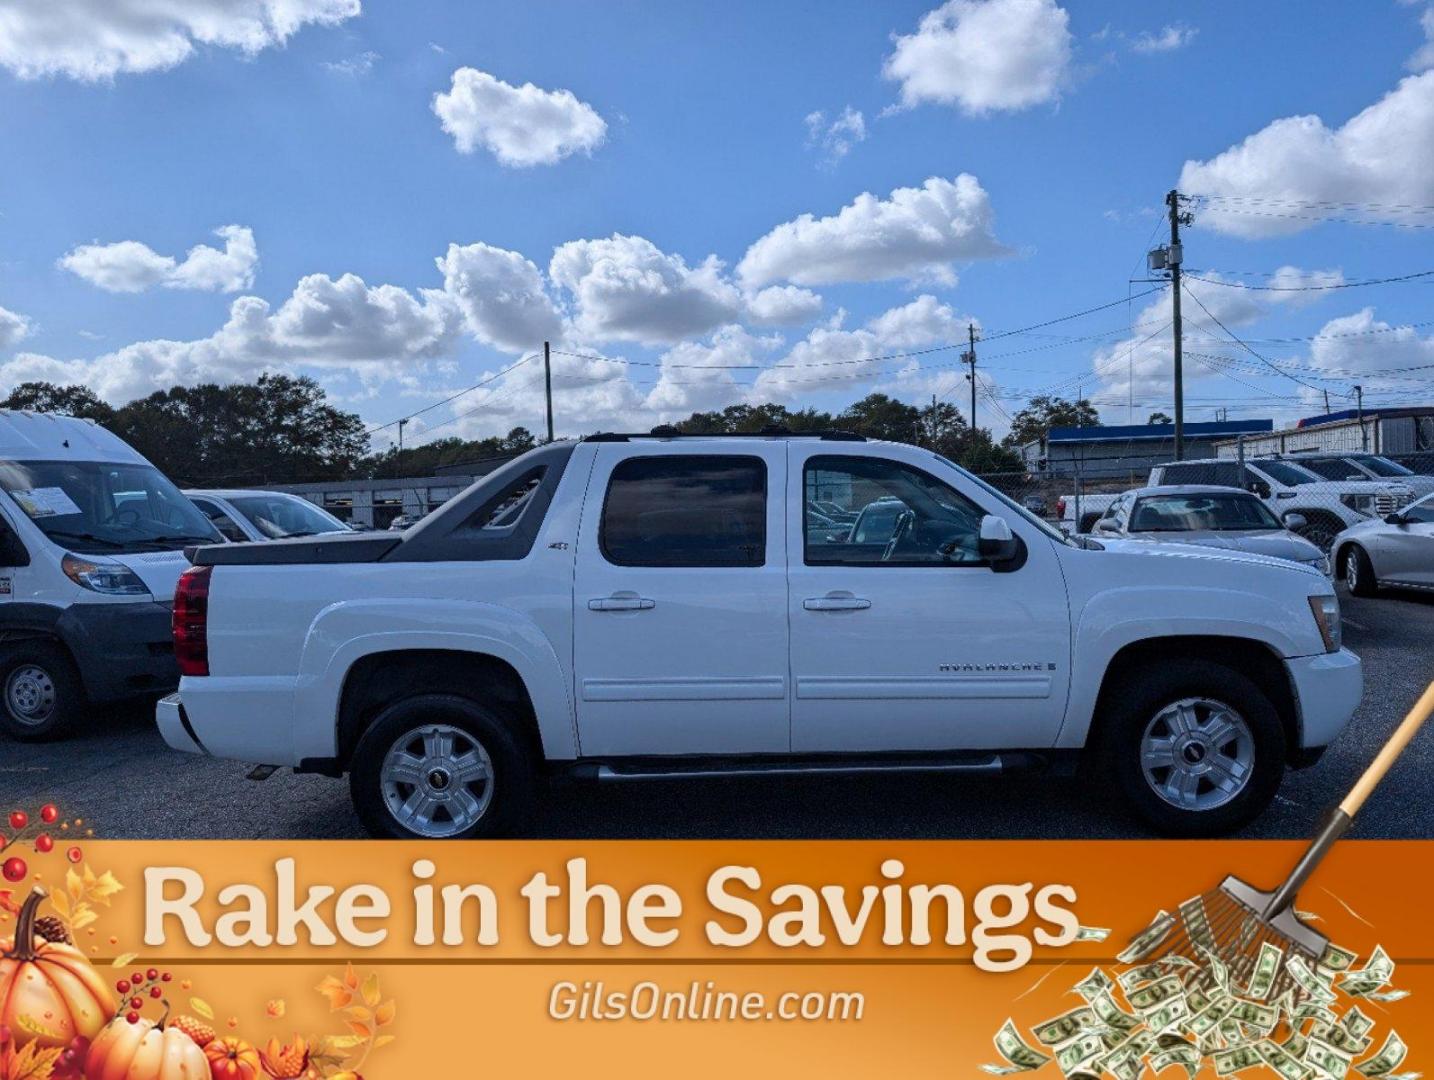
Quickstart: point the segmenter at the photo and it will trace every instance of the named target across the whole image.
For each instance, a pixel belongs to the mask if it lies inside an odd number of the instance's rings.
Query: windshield
[[[1373,455],[1367,456],[1361,456],[1353,458],[1370,471],[1381,477],[1403,477],[1415,474],[1411,470],[1389,459]]]
[[[1322,482],[1322,477],[1304,467],[1281,461],[1260,460],[1249,464],[1278,482],[1288,486],[1298,486],[1311,483]]]
[[[178,549],[190,544],[216,542],[222,539],[207,518],[160,472],[150,465],[58,461],[0,461],[0,485],[27,516],[57,545],[82,554],[123,553]]]
[[[272,539],[332,532],[345,532],[349,531],[341,521],[301,497],[279,493],[266,493],[259,495],[232,496],[227,500],[265,537]]]
[[[1211,494],[1163,495],[1143,497],[1137,501],[1131,515],[1130,532],[1146,532],[1282,530],[1283,526],[1270,510],[1256,497],[1233,494]]]
[[[1080,547],[1079,543],[1072,539],[1069,535],[1015,502],[1001,491],[942,455],[933,452],[932,456],[946,465],[959,471],[962,475],[976,484],[1021,518],[1038,528],[1052,539],[1067,546]]]

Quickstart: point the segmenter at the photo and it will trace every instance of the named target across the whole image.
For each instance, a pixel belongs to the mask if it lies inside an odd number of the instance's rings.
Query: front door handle
[[[588,603],[588,609],[595,611],[629,611],[648,610],[655,607],[655,601],[630,592],[618,592],[607,597],[590,599]]]
[[[805,599],[802,606],[807,610],[816,611],[835,611],[862,610],[870,608],[871,604],[870,600],[857,597],[849,593],[832,593],[825,596]]]

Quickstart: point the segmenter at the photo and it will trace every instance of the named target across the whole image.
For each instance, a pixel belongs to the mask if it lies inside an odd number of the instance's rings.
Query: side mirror
[[[1308,526],[1308,520],[1304,515],[1297,512],[1292,512],[1284,515],[1283,522],[1286,529],[1293,531],[1297,531]]]
[[[979,532],[978,551],[981,558],[992,564],[1008,563],[1018,556],[1020,549],[1019,541],[1013,535],[1009,525],[1004,519],[994,515],[984,515],[980,521]]]
[[[1271,490],[1268,484],[1262,480],[1254,480],[1247,485],[1247,489],[1261,498],[1268,499],[1271,495]]]
[[[1384,519],[1385,523],[1394,526],[1403,526],[1407,524],[1406,519],[1398,512],[1387,515]]]
[[[1094,532],[1106,535],[1117,535],[1119,532],[1119,528],[1113,519],[1105,518],[1101,518],[1095,524],[1093,530]]]

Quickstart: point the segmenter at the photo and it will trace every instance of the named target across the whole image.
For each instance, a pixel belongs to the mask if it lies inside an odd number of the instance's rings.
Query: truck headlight
[[[1337,597],[1333,594],[1309,596],[1309,605],[1325,646],[1326,652],[1333,653],[1340,651],[1342,639],[1341,616]]]
[[[126,566],[116,561],[101,558],[89,559],[66,553],[62,560],[62,570],[75,583],[89,590],[108,595],[149,595],[149,590],[140,577]]]
[[[1349,508],[1368,517],[1374,515],[1374,496],[1366,494],[1361,495],[1351,494],[1340,495],[1341,502]]]

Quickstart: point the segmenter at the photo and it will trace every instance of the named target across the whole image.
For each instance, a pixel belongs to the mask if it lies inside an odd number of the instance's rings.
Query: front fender
[[[1136,642],[1168,637],[1198,636],[1236,639],[1260,643],[1282,658],[1311,653],[1310,634],[1317,632],[1307,606],[1301,612],[1275,598],[1246,591],[1208,586],[1174,587],[1165,584],[1157,589],[1136,586],[1106,589],[1091,597],[1080,613],[1075,628],[1070,703],[1056,745],[1065,748],[1084,747],[1105,673],[1120,650]]]
[[[296,757],[334,757],[337,752],[337,724],[343,684],[356,661],[376,653],[431,649],[487,654],[509,663],[524,682],[533,705],[544,755],[549,759],[570,759],[577,755],[575,716],[568,677],[549,639],[532,619],[510,608],[480,602],[428,599],[417,613],[411,600],[394,598],[336,602],[318,613],[306,635],[295,692],[295,715],[328,718],[320,731],[296,730],[296,741],[311,739],[314,745],[297,745]]]

